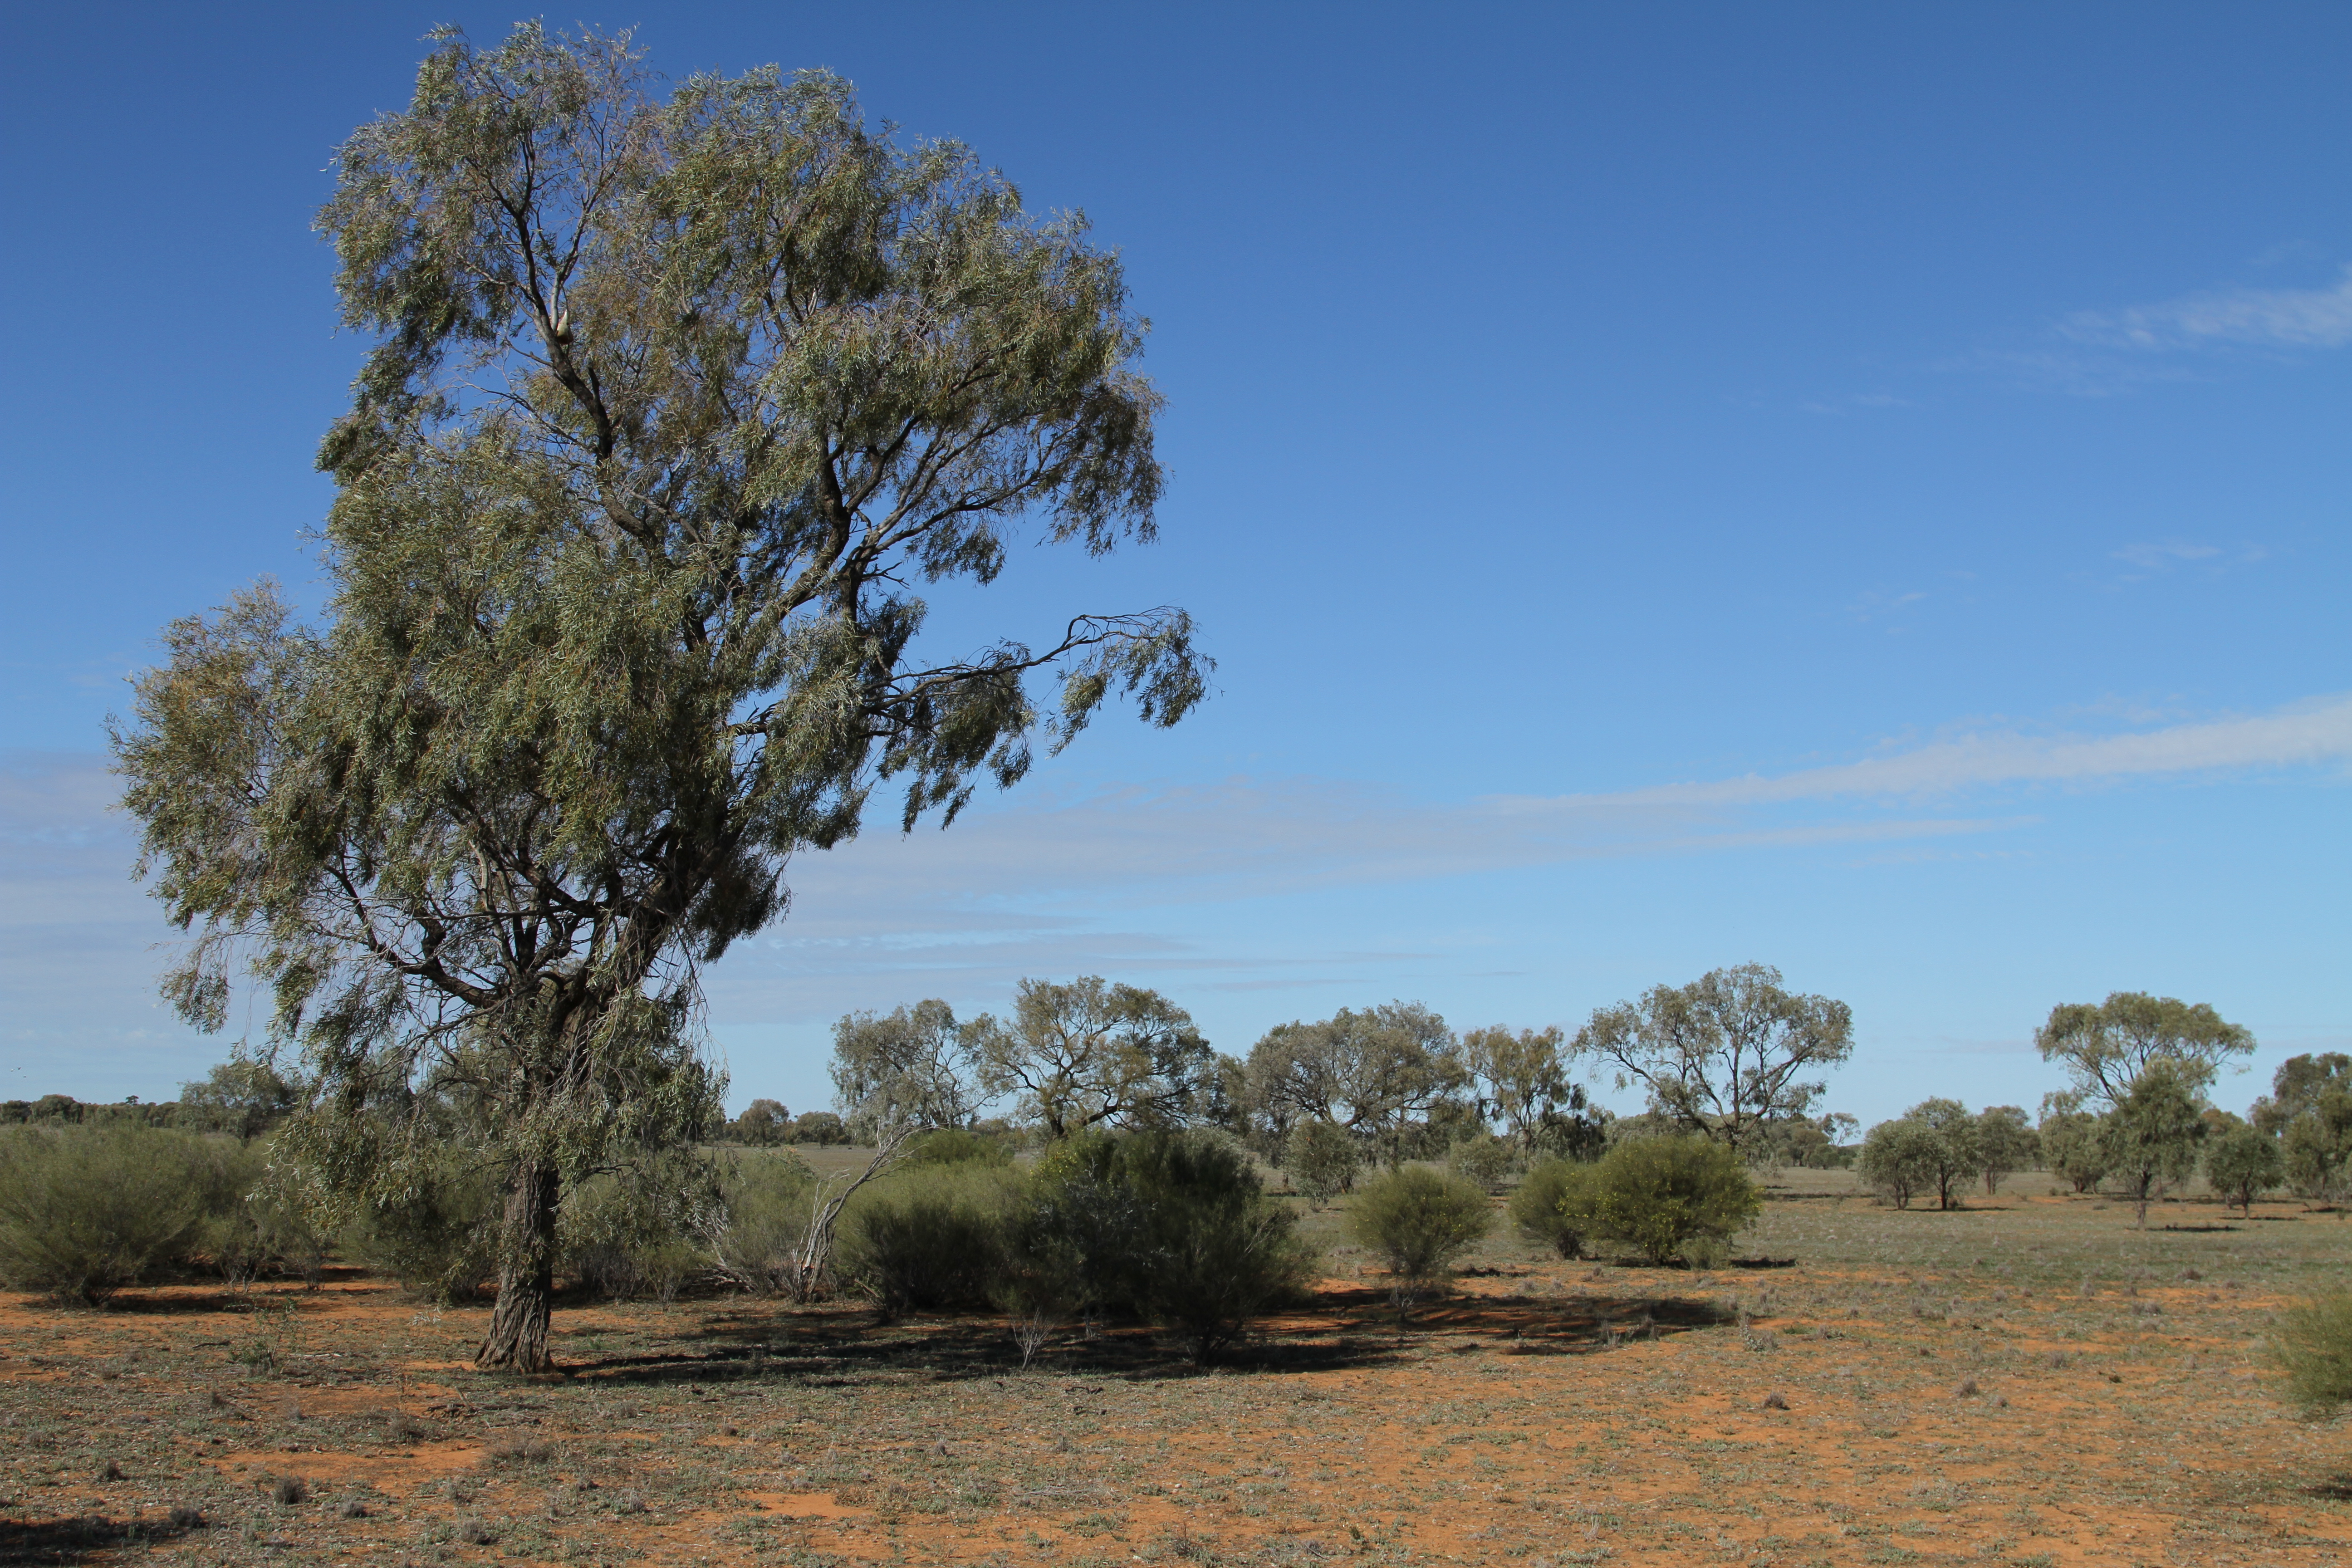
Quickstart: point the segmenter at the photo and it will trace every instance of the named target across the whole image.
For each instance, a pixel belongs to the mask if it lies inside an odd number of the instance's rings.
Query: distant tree
[[[801,1113],[793,1123],[790,1142],[819,1146],[850,1144],[854,1140],[851,1131],[839,1115],[830,1111],[811,1111]]]
[[[792,1119],[788,1109],[776,1100],[756,1098],[732,1122],[732,1132],[736,1141],[751,1146],[772,1146],[788,1142]]]
[[[1857,1159],[1857,1170],[1862,1181],[1900,1209],[1907,1208],[1916,1194],[1935,1188],[1944,1152],[1943,1141],[1934,1129],[1916,1118],[1906,1116],[1874,1125],[1863,1140]]]
[[[1008,1022],[982,1015],[964,1031],[982,1091],[990,1097],[1017,1096],[1021,1114],[1057,1142],[1087,1128],[1175,1128],[1199,1119],[1206,1108],[1215,1078],[1216,1057],[1186,1012],[1157,993],[1088,976],[1065,985],[1034,979],[1021,982],[1013,1015]]]
[[[996,578],[1021,523],[1096,552],[1153,533],[1155,391],[1134,370],[1147,327],[1129,309],[1119,266],[1072,217],[1032,218],[1009,184],[949,141],[904,147],[867,126],[846,82],[823,73],[690,77],[664,96],[625,37],[560,37],[527,22],[494,50],[438,32],[408,109],[371,121],[342,145],[320,227],[335,241],[345,322],[374,337],[352,404],[319,455],[340,489],[325,526],[326,625],[302,629],[267,588],[166,630],[167,666],[143,678],[116,752],[159,897],[197,938],[166,991],[194,1023],[223,1024],[230,970],[250,961],[319,1087],[289,1131],[331,1189],[372,1201],[400,1191],[422,1135],[387,1112],[402,1090],[435,1079],[471,1097],[478,1151],[506,1187],[498,1300],[479,1363],[545,1371],[559,1212],[567,1183],[709,1130],[720,1086],[698,1049],[701,966],[784,912],[789,859],[851,837],[882,780],[905,782],[901,825],[955,815],[982,780],[1009,785],[1123,689],[1153,723],[1175,722],[1206,689],[1181,611],[1069,617],[1042,650],[1006,639],[968,657],[933,657],[911,584]]]
[[[1479,1113],[1502,1122],[1505,1136],[1516,1142],[1523,1153],[1533,1152],[1546,1126],[1571,1107],[1575,1092],[1568,1079],[1559,1050],[1565,1037],[1559,1027],[1510,1029],[1501,1025],[1468,1031],[1460,1038],[1460,1061],[1473,1079]]]
[[[1960,1193],[1984,1170],[1979,1123],[1957,1100],[1936,1098],[1921,1102],[1905,1114],[1926,1124],[1936,1134],[1934,1182],[1940,1209],[1948,1211],[1955,1207]]]
[[[1313,1206],[1321,1207],[1337,1195],[1352,1190],[1360,1155],[1355,1137],[1333,1122],[1315,1118],[1299,1121],[1292,1128],[1285,1151],[1285,1167],[1292,1182]]]
[[[1458,1043],[1442,1017],[1419,1003],[1394,1002],[1360,1011],[1343,1010],[1326,1021],[1279,1025],[1258,1041],[1248,1058],[1247,1076],[1251,1100],[1289,1119],[1318,1119],[1347,1128],[1375,1147],[1392,1168],[1406,1157],[1413,1126],[1455,1100],[1470,1082]]]
[[[2252,1202],[2284,1181],[2284,1166],[2278,1140],[2242,1122],[2207,1137],[2203,1159],[2208,1181],[2226,1205],[2234,1204],[2250,1215]]]
[[[79,1124],[83,1119],[84,1107],[73,1097],[51,1092],[42,1096],[33,1103],[28,1119],[36,1122],[51,1122],[66,1124]]]
[[[228,1132],[248,1141],[283,1121],[298,1109],[304,1096],[300,1081],[279,1073],[274,1062],[239,1054],[214,1067],[204,1080],[182,1085],[183,1125]]]
[[[2112,1175],[2134,1204],[2137,1224],[2144,1229],[2148,1205],[2195,1172],[2206,1127],[2193,1085],[2193,1070],[2158,1058],[2139,1070],[2129,1088],[2100,1121],[2098,1136]]]
[[[1794,994],[1783,989],[1779,970],[1753,963],[1714,971],[1685,987],[1655,986],[1639,1001],[1598,1010],[1575,1038],[1573,1050],[1612,1063],[1619,1088],[1641,1087],[1654,1111],[1677,1126],[1743,1151],[1757,1142],[1773,1119],[1807,1116],[1827,1085],[1807,1075],[1848,1060],[1853,1048],[1851,1013],[1846,1005],[1822,996]]]
[[[2017,1171],[2031,1169],[2041,1155],[2041,1142],[2025,1110],[2018,1106],[1990,1107],[1979,1113],[1977,1123],[1977,1143],[1987,1196],[1995,1196],[2000,1182]]]
[[[2036,1047],[2044,1060],[2063,1062],[2073,1078],[2077,1097],[2102,1110],[2118,1104],[2152,1066],[2165,1063],[2189,1095],[2203,1094],[2226,1061],[2252,1054],[2255,1040],[2247,1029],[2222,1020],[2209,1004],[2188,1005],[2173,998],[2118,991],[2098,1005],[2071,1004],[2057,1005],[2035,1036]]]
[[[868,1011],[846,1015],[835,1023],[830,1071],[837,1104],[856,1134],[870,1137],[876,1124],[904,1119],[923,1129],[969,1127],[977,1118],[980,1094],[976,1057],[947,1003],[933,998],[881,1016]]]
[[[2275,1073],[2273,1095],[2256,1100],[2250,1116],[2254,1128],[2280,1139],[2284,1178],[2290,1190],[2308,1203],[2338,1200],[2352,1191],[2352,1058],[2339,1052],[2290,1058]]]
[[[2109,1171],[2108,1154],[2099,1136],[2099,1117],[2082,1109],[2080,1096],[2071,1092],[2053,1092],[2043,1097],[2038,1130],[2043,1163],[2054,1174],[2068,1182],[2075,1193],[2085,1193],[2097,1185]]]

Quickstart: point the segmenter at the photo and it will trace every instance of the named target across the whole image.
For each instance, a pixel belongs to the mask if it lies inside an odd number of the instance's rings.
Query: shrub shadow
[[[151,1545],[181,1538],[202,1524],[163,1518],[136,1518],[121,1522],[96,1513],[79,1517],[47,1521],[0,1521],[0,1564],[57,1563],[79,1561],[91,1554],[112,1552],[124,1547]]]

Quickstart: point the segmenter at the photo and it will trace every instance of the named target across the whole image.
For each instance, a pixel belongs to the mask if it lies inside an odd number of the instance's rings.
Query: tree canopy
[[[2080,1098],[2111,1107],[2120,1103],[2153,1063],[2167,1062],[2192,1095],[2208,1089],[2224,1061],[2252,1054],[2255,1043],[2249,1030],[2223,1020],[2212,1006],[2141,993],[2116,992],[2099,1004],[2063,1004],[2055,1007],[2034,1038],[2042,1059],[2064,1063]]]
[[[690,77],[664,99],[626,36],[562,37],[527,23],[494,49],[438,34],[408,108],[359,129],[341,148],[320,227],[335,243],[344,320],[374,344],[319,458],[339,487],[323,534],[330,598],[321,625],[301,627],[267,584],[166,632],[167,663],[142,679],[115,748],[159,898],[195,939],[165,989],[190,1019],[220,1028],[239,962],[273,994],[272,1037],[304,1050],[314,1094],[292,1131],[330,1191],[383,1204],[407,1191],[421,1134],[403,1108],[422,1085],[453,1100],[508,1187],[498,1303],[483,1363],[543,1367],[555,1215],[566,1181],[701,1129],[718,1114],[718,1082],[696,1051],[699,966],[784,912],[789,858],[852,837],[878,783],[900,781],[899,823],[953,818],[981,780],[1009,785],[1120,692],[1153,724],[1175,723],[1202,697],[1207,668],[1181,610],[1070,615],[1046,637],[943,658],[926,652],[920,585],[995,579],[1020,524],[1095,552],[1154,533],[1156,391],[1134,369],[1144,341],[1115,257],[1090,245],[1081,217],[1032,218],[1013,186],[952,142],[903,146],[866,125],[848,84],[823,72]]]
[[[1786,992],[1777,968],[1752,963],[1711,972],[1685,986],[1655,985],[1639,1000],[1597,1010],[1572,1042],[1576,1054],[1599,1058],[1613,1066],[1619,1089],[1639,1086],[1649,1095],[1651,1111],[1675,1125],[1743,1150],[1758,1141],[1774,1120],[1805,1116],[1826,1089],[1826,1083],[1809,1075],[1848,1060],[1853,1048],[1851,1011],[1842,1001]]]

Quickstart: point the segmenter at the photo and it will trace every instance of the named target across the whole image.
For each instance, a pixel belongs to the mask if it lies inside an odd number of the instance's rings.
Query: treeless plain
[[[97,1313],[15,1300],[0,1312],[0,1562],[911,1563],[1293,1563],[2325,1564],[2352,1558],[2352,1435],[2282,1405],[2260,1352],[2271,1313],[2343,1272],[2352,1225],[2282,1202],[2241,1216],[2208,1200],[2161,1204],[2136,1231],[2129,1207],[2022,1173],[1955,1214],[1875,1206],[1844,1173],[1783,1172],[1732,1268],[1699,1273],[1552,1259],[1498,1230],[1448,1296],[1399,1315],[1328,1210],[1306,1215],[1332,1276],[1224,1364],[1199,1371],[1145,1329],[1070,1330],[1026,1368],[1003,1321],[967,1315],[882,1322],[852,1303],[802,1309],[732,1295],[642,1303],[569,1302],[556,1321],[563,1375],[527,1380],[469,1370],[488,1310],[421,1305],[382,1279],[332,1269],[318,1289],[174,1287],[130,1292]]]

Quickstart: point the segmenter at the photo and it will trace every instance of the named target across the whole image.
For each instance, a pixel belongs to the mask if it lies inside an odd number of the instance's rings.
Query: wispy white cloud
[[[1862,797],[1908,799],[1949,795],[1974,787],[2027,784],[2094,784],[2142,776],[2340,764],[2352,760],[2352,697],[2338,696],[2264,715],[2178,724],[2150,731],[2098,736],[2036,736],[2010,732],[1970,734],[1871,759],[1778,775],[1656,786],[1618,795],[1582,797],[1662,805],[1737,806]]]
[[[2320,289],[2236,289],[2200,293],[2165,302],[2112,311],[2084,311],[2068,316],[2059,324],[2062,333],[2075,342],[2105,347],[2141,350],[2177,350],[2219,345],[2241,345],[2280,348],[2332,348],[2352,343],[2352,268],[2347,268],[2336,284]]]

